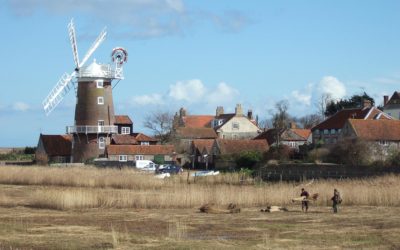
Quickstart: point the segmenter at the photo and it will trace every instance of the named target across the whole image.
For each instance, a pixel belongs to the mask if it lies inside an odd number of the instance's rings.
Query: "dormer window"
[[[130,134],[130,127],[122,127],[121,130],[121,134]]]

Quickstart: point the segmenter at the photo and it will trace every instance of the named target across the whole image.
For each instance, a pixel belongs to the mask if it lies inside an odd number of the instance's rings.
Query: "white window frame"
[[[119,162],[127,162],[128,157],[126,156],[128,155],[119,155]]]
[[[389,142],[385,140],[381,140],[380,142],[379,140],[379,144],[383,146],[388,146],[389,144]]]
[[[142,145],[144,145],[147,146],[151,144],[147,141],[143,141],[139,144]]]
[[[99,88],[103,88],[104,86],[104,82],[101,78],[101,80],[96,80],[96,87]]]
[[[144,160],[144,156],[142,155],[135,155],[135,161],[142,160]]]
[[[98,141],[99,149],[105,149],[105,137],[102,137],[102,136],[98,138]]]
[[[99,96],[97,99],[98,106],[99,105],[104,105],[104,97],[103,96]]]
[[[130,134],[130,127],[121,127],[121,134]]]

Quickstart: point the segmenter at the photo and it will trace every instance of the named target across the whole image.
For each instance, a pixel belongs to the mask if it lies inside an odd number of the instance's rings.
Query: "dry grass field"
[[[298,195],[300,188],[307,183],[260,183],[236,174],[230,174],[193,179],[186,174],[163,180],[157,179],[152,175],[141,173],[128,169],[64,168],[42,167],[18,167],[2,166],[0,172],[0,249],[343,249],[400,249],[400,176],[392,175],[368,179],[333,181],[315,181],[306,187],[310,193],[320,193],[319,201],[311,204],[309,214],[302,213],[299,204],[292,204],[290,199]],[[238,214],[204,214],[198,212],[198,208],[204,203],[213,203],[221,208],[232,202],[240,206],[243,210]],[[330,199],[334,186],[341,191],[344,201],[339,214],[333,214],[330,207]],[[261,213],[260,209],[269,205],[286,206],[290,212]]]

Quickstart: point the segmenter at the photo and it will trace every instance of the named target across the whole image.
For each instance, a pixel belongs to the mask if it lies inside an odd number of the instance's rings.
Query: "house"
[[[348,119],[374,120],[390,120],[394,119],[391,116],[376,108],[371,106],[371,102],[368,100],[364,100],[364,106],[359,108],[345,109],[339,111],[311,129],[312,133],[312,139],[313,143],[322,143],[328,145],[332,145],[336,144],[340,135],[342,131],[343,127]]]
[[[72,135],[48,135],[40,134],[39,140],[35,154],[35,159],[37,163],[45,165],[51,163],[67,163],[71,161],[72,141]]]
[[[174,145],[109,145],[106,150],[108,161],[115,162],[125,163],[128,165],[133,165],[138,160],[150,160],[161,164],[165,162],[170,162],[175,161],[176,154]]]
[[[306,144],[311,144],[312,142],[311,129],[303,129],[297,128],[296,124],[292,122],[289,128],[279,131],[276,129],[269,129],[263,132],[254,138],[254,140],[259,140],[261,139],[266,140],[269,146],[273,146],[277,144],[278,140],[278,135],[280,144],[286,145],[292,149],[296,152],[300,151],[299,150],[299,146]]]
[[[396,91],[395,91],[391,97],[387,96],[386,95],[384,96],[383,107],[383,111],[394,118],[399,120],[400,118],[400,93]]]
[[[400,120],[391,119],[373,120],[369,119],[365,120],[361,119],[348,119],[345,124],[342,131],[340,139],[342,140],[349,139],[357,139],[362,140],[373,143],[375,151],[378,155],[373,156],[376,158],[382,159],[382,156],[386,156],[390,150],[394,150],[398,151],[400,148]]]
[[[212,122],[211,126],[213,127],[217,134],[219,139],[232,139],[236,140],[243,139],[251,139],[258,135],[262,130],[257,126],[256,122],[253,118],[252,112],[253,111],[249,110],[247,116],[243,114],[243,110],[240,104],[236,104],[235,113],[224,113],[223,107],[217,107],[216,115]]]
[[[135,138],[139,145],[155,145],[157,144],[159,140],[153,137],[148,136],[142,133],[132,133],[132,136],[135,137]]]
[[[146,135],[142,133],[137,133],[133,132],[133,123],[129,116],[125,115],[116,115],[115,117],[115,121],[114,126],[115,124],[118,128],[118,134],[116,134],[112,135],[111,140],[111,144],[118,145],[154,145],[158,143],[158,140],[152,137]]]
[[[210,135],[213,134],[210,129],[213,129],[217,137],[223,139],[250,139],[258,135],[261,131],[258,127],[256,122],[253,118],[252,111],[249,109],[247,116],[243,114],[243,110],[240,104],[236,104],[235,113],[224,113],[224,108],[220,106],[217,107],[215,116],[211,115],[188,115],[185,109],[181,108],[179,114],[175,114],[173,125],[175,133],[177,138],[192,139],[210,139]]]

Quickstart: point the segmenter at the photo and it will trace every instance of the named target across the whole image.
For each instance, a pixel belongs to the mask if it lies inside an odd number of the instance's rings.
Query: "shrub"
[[[246,168],[250,169],[254,168],[254,166],[262,160],[262,155],[260,152],[254,151],[248,151],[240,154],[235,160],[237,168]]]
[[[286,145],[281,144],[277,146],[271,146],[269,150],[266,155],[266,159],[269,160],[278,160],[283,161],[281,160],[286,160],[290,159],[291,156],[293,156],[293,151],[290,147]]]

